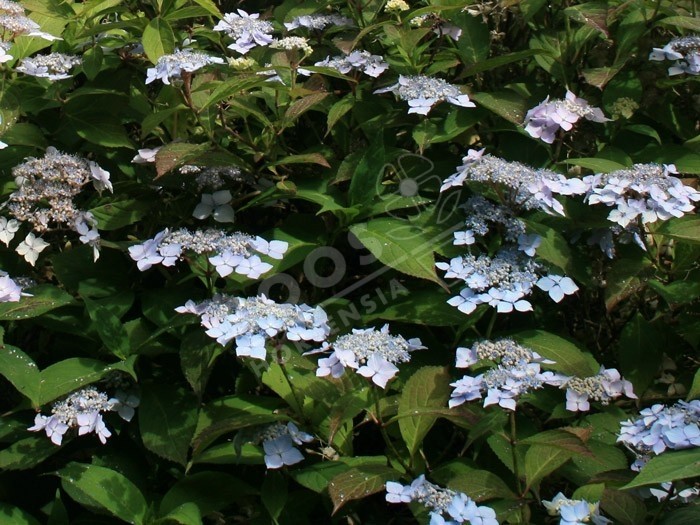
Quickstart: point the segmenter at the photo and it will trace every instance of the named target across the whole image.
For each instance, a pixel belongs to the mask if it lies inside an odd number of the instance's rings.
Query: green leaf
[[[267,165],[267,167],[272,167],[281,165],[298,164],[316,164],[330,169],[330,165],[324,156],[319,153],[307,153],[305,154],[289,155],[275,161]]]
[[[606,488],[600,501],[600,505],[604,513],[612,517],[615,521],[621,525],[637,525],[644,522],[647,514],[646,508],[643,501],[638,497],[626,492],[610,488]]]
[[[18,391],[29,399],[35,407],[39,405],[40,373],[36,365],[32,359],[18,348],[3,343],[0,347],[0,375],[4,376]]]
[[[626,169],[628,167],[612,160],[601,158],[572,158],[564,161],[564,163],[582,167],[589,169],[597,173],[609,173],[614,171]]]
[[[168,22],[162,18],[158,17],[151,20],[144,30],[142,38],[142,44],[147,57],[154,65],[162,55],[174,53],[175,47],[175,36],[172,28]]]
[[[42,432],[38,435],[34,435],[17,441],[13,443],[8,447],[0,451],[0,469],[7,470],[23,470],[32,468],[38,465],[52,455],[61,449],[54,444]]]
[[[618,355],[620,370],[624,377],[632,382],[636,393],[641,396],[650,385],[658,373],[659,363],[658,356],[659,348],[666,348],[668,343],[664,334],[642,317],[640,313],[636,314],[623,328],[618,345]]]
[[[573,343],[557,335],[540,330],[530,330],[516,334],[512,337],[525,346],[535,351],[543,357],[554,361],[556,363],[545,367],[570,375],[585,377],[598,373],[600,367],[592,365],[591,360]]]
[[[677,218],[672,218],[664,222],[651,233],[664,235],[678,240],[695,244],[700,244],[700,216],[693,215]]]
[[[42,131],[36,125],[28,123],[21,122],[14,124],[6,131],[2,135],[2,141],[13,146],[27,146],[44,150],[49,145]]]
[[[553,448],[557,448],[568,451],[579,456],[592,456],[591,452],[583,441],[587,437],[584,435],[582,440],[582,434],[586,432],[577,428],[570,428],[566,429],[561,429],[544,431],[519,441],[519,444],[534,445],[540,445]]]
[[[700,21],[698,18],[687,16],[670,16],[662,19],[656,24],[675,28],[679,28],[686,29],[697,32],[700,32]]]
[[[153,202],[135,199],[126,199],[124,200],[117,200],[91,209],[90,211],[98,221],[98,229],[104,231],[115,230],[134,223],[147,215],[153,208]]]
[[[509,53],[477,62],[467,67],[466,71],[466,75],[473,75],[484,71],[488,71],[511,63],[529,58],[535,55],[549,53],[545,50],[541,49],[531,49]]]
[[[171,385],[150,383],[143,386],[138,414],[141,437],[146,448],[160,456],[178,463],[184,466],[187,462],[189,446],[197,424],[198,408],[198,403],[195,396],[181,388]]]
[[[532,445],[528,449],[525,455],[525,474],[527,481],[527,487],[530,488],[534,486],[569,460],[575,454],[568,450],[547,445]]]
[[[660,525],[697,525],[700,521],[700,505],[692,505],[694,506],[682,507],[671,510],[665,513],[660,522]]]
[[[175,523],[182,525],[200,525],[204,522],[198,507],[193,503],[187,502],[180,505],[166,514],[165,516],[156,522],[160,525],[164,522],[165,524]]]
[[[163,497],[159,507],[160,514],[164,515],[172,513],[184,503],[193,504],[203,516],[222,509],[256,492],[254,488],[235,477],[229,474],[221,472],[204,471],[182,477],[173,485]]]
[[[461,16],[459,26],[463,29],[462,34],[457,42],[457,46],[461,59],[465,65],[469,65],[478,64],[487,58],[489,53],[490,45],[489,27],[481,17],[465,16]]]
[[[487,109],[516,125],[521,125],[524,121],[526,110],[526,103],[522,96],[512,91],[500,90],[502,91],[475,93],[470,95],[471,99]]]
[[[448,486],[453,490],[457,490],[466,494],[477,502],[498,498],[509,499],[517,499],[516,495],[500,477],[487,470],[480,470],[470,465],[464,459],[458,459],[449,462],[435,469],[431,474],[433,479],[442,485]]]
[[[33,287],[30,290],[33,296],[29,297],[22,297],[19,302],[10,302],[0,303],[0,320],[6,321],[11,320],[21,320],[36,317],[60,307],[76,303],[73,297],[58,287],[46,284]]]
[[[435,241],[440,241],[445,244],[451,241],[451,230],[437,237],[426,235],[423,230],[403,220],[391,218],[380,218],[364,223],[352,225],[349,229],[371,253],[384,264],[401,272],[412,276],[430,280],[442,284],[435,271],[435,261],[433,252],[437,246]]]
[[[350,501],[357,500],[384,490],[387,481],[399,479],[400,474],[393,469],[382,465],[370,464],[364,466],[353,468],[334,477],[328,484],[328,491],[333,504],[333,514]]]
[[[663,284],[659,281],[653,280],[648,281],[649,287],[661,295],[668,304],[673,306],[692,302],[700,296],[700,281],[688,279],[688,280],[672,282],[668,284]]]
[[[679,451],[668,451],[661,455],[653,457],[641,470],[634,480],[623,487],[624,490],[647,485],[654,485],[667,482],[696,477],[700,476],[700,447],[695,449]]]
[[[214,0],[192,0],[197,4],[205,9],[214,16],[221,19],[224,17],[221,12],[213,1]]]
[[[268,473],[263,483],[261,491],[261,499],[263,504],[268,511],[274,523],[278,523],[278,518],[283,510],[288,498],[288,490],[286,478],[279,472],[274,471]]]
[[[85,74],[89,80],[93,80],[97,76],[101,69],[103,61],[103,51],[99,44],[88,49],[83,53],[82,60],[82,67]]]
[[[107,374],[114,371],[126,372],[136,379],[133,367],[135,357],[133,356],[126,360],[111,364],[107,364],[93,359],[85,358],[69,358],[54,364],[41,371],[40,378],[40,388],[37,405],[43,405],[80,388],[85,385],[93,383],[100,380]]]
[[[554,265],[563,271],[581,281],[586,281],[587,277],[586,273],[588,269],[585,265],[577,264],[578,258],[573,255],[566,239],[557,229],[532,221],[523,221],[527,224],[527,229],[537,234],[542,238],[540,246],[536,249],[536,255],[540,258]]]
[[[105,346],[117,357],[124,359],[129,355],[131,350],[128,335],[124,326],[119,317],[107,307],[101,305],[97,301],[86,298],[83,298],[87,311],[100,338]]]
[[[324,100],[324,99],[331,94],[327,92],[316,92],[318,93],[313,93],[294,101],[288,108],[285,113],[285,118],[291,121],[298,119],[302,115]]]
[[[188,162],[193,160],[210,149],[208,144],[194,144],[179,142],[173,142],[164,146],[157,152],[155,164],[156,164],[157,178],[162,176],[174,169],[183,165]]]
[[[409,378],[404,386],[399,403],[399,414],[409,414],[414,410],[420,408],[444,408],[450,396],[451,389],[449,385],[451,378],[445,367],[430,366],[421,368]],[[411,455],[415,456],[420,448],[424,438],[437,420],[437,416],[427,415],[416,415],[399,419],[399,427],[403,438]]]
[[[364,152],[357,163],[356,167],[351,179],[348,193],[351,204],[367,203],[372,201],[382,192],[381,185],[387,164],[387,161],[383,138],[383,134],[381,131],[371,138],[369,147]]]
[[[443,292],[431,289],[419,289],[393,288],[400,284],[391,281],[392,288],[387,292],[383,292],[382,296],[388,299],[384,308],[376,303],[362,317],[363,323],[369,323],[378,319],[406,322],[430,326],[463,326],[476,322],[480,317],[477,312],[467,316],[447,303],[449,296]],[[481,309],[482,314],[487,309]]]
[[[690,389],[687,396],[687,400],[690,400],[700,398],[700,369],[695,373],[691,388]]]
[[[201,397],[205,388],[214,363],[217,357],[223,353],[224,347],[213,341],[202,330],[198,330],[187,335],[182,341],[180,348],[180,360],[181,368],[188,382],[196,394]]]
[[[0,502],[0,516],[5,523],[15,525],[40,525],[40,522],[29,513],[19,508],[4,502]]]
[[[351,110],[355,103],[355,98],[352,94],[348,94],[330,107],[327,118],[327,129],[326,136],[327,136],[340,119]]]
[[[72,462],[57,472],[62,481],[62,487],[72,498],[84,505],[105,511],[117,518],[131,524],[140,525],[144,523],[147,510],[147,504],[143,495],[134,483],[122,474],[113,470],[100,466]]]

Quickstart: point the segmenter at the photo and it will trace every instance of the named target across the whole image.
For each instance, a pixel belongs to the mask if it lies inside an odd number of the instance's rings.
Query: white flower
[[[27,262],[34,266],[37,260],[39,255],[49,244],[44,241],[41,237],[36,237],[31,231],[22,242],[17,246],[16,251],[19,255],[22,255]]]
[[[396,366],[391,363],[377,353],[373,353],[367,360],[366,365],[360,367],[356,372],[364,377],[369,378],[377,385],[382,388],[386,388],[387,382],[394,377],[395,377],[399,370]]]
[[[555,275],[550,274],[542,277],[537,281],[536,286],[542,290],[549,293],[551,299],[558,303],[563,299],[565,295],[571,295],[578,291],[578,287],[570,277]]]
[[[19,230],[20,224],[16,219],[12,219],[8,220],[7,218],[0,216],[0,242],[3,242],[7,246],[9,246],[9,242],[13,239],[17,231]]]
[[[246,259],[244,258],[235,269],[236,273],[246,276],[251,279],[256,279],[274,267],[271,264],[263,262],[258,255],[254,255]]]
[[[217,272],[221,277],[225,277],[232,273],[241,263],[244,259],[244,257],[227,250],[222,253],[222,254],[209,258],[209,262],[215,266]]]
[[[290,245],[285,241],[274,240],[268,242],[268,241],[258,236],[254,240],[252,244],[257,251],[274,259],[281,260]]]
[[[93,161],[88,161],[89,166],[94,186],[100,193],[105,189],[106,189],[113,193],[113,188],[112,184],[110,180],[110,173],[102,168],[96,163]]]
[[[9,302],[19,302],[22,295],[22,288],[12,279],[7,275],[2,275],[0,278],[0,303]]]
[[[267,440],[263,442],[263,448],[265,453],[264,460],[267,468],[272,469],[280,468],[285,465],[293,465],[303,460],[304,458],[300,451],[294,447],[291,435],[285,434],[275,438]]]
[[[229,190],[222,190],[209,194],[205,193],[201,195],[201,201],[196,207],[192,214],[193,217],[202,220],[212,215],[215,221],[225,223],[229,223],[234,222],[234,210],[229,204],[232,200],[232,196]]]
[[[265,345],[265,337],[259,334],[245,334],[236,338],[236,355],[239,357],[249,357],[257,359],[265,360],[267,355]]]
[[[142,149],[139,149],[137,155],[133,157],[131,162],[138,164],[155,163],[156,159],[156,155],[162,146],[150,149],[146,148]]]

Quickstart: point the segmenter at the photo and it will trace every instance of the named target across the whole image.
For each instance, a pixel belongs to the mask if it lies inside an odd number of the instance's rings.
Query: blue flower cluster
[[[669,407],[660,403],[640,411],[640,418],[635,420],[628,420],[621,423],[621,430],[617,441],[623,443],[636,453],[638,457],[632,466],[633,470],[639,470],[648,460],[650,456],[660,454],[668,449],[675,450],[691,448],[700,446],[700,400],[695,400],[688,402],[680,401]]]

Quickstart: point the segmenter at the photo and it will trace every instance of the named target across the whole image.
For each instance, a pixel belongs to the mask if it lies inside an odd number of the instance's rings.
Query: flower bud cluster
[[[161,80],[164,84],[169,85],[172,80],[181,78],[183,72],[191,73],[211,64],[223,64],[224,60],[219,57],[213,57],[201,52],[188,49],[177,50],[172,54],[162,55],[157,61],[154,68],[147,69],[147,77],[145,83],[148,84],[156,80]]]
[[[74,67],[82,64],[82,58],[72,55],[67,55],[60,53],[50,53],[50,54],[24,58],[16,69],[18,71],[34,77],[46,78],[52,81],[71,78],[70,70]]]
[[[537,209],[553,214],[565,215],[562,204],[555,199],[555,195],[573,195],[586,193],[587,187],[581,180],[576,178],[568,179],[562,175],[546,169],[534,169],[517,162],[509,162],[485,153],[481,150],[469,150],[456,172],[445,180],[441,188],[442,192],[451,187],[464,185],[465,182],[478,182],[496,186],[507,200],[507,204],[516,209]]]
[[[636,453],[638,458],[631,468],[638,470],[653,455],[658,455],[669,449],[674,450],[691,448],[700,446],[700,400],[695,400],[688,402],[680,401],[669,407],[661,404],[657,404],[640,411],[640,418],[635,420],[628,420],[621,423],[621,429],[617,441],[623,443]]]
[[[700,191],[683,184],[679,178],[669,175],[678,173],[674,165],[663,165],[653,164],[635,164],[630,168],[616,171],[606,174],[597,174],[584,177],[583,181],[587,187],[586,201],[591,205],[600,203],[613,208],[607,219],[625,228],[639,218],[642,223],[650,223],[675,217],[680,217],[694,210],[696,202],[700,201]]]
[[[389,66],[380,55],[373,55],[364,50],[355,50],[346,55],[340,55],[332,57],[327,57],[325,60],[314,63],[318,67],[327,67],[335,70],[342,74],[347,74],[354,70],[357,70],[377,79]]]
[[[281,259],[288,248],[288,243],[281,241],[268,242],[260,237],[255,237],[239,232],[229,233],[216,229],[208,229],[191,231],[185,228],[171,231],[167,229],[160,232],[152,239],[129,248],[129,253],[141,271],[147,270],[156,263],[167,267],[174,266],[188,251],[197,254],[215,254],[207,259],[214,265],[218,274],[223,278],[234,272],[255,279],[272,268],[271,264],[263,262],[254,252],[268,256],[274,259]]]
[[[308,39],[304,37],[290,36],[278,40],[274,40],[269,46],[274,49],[291,50],[302,50],[306,55],[310,55],[313,51],[312,47],[308,44]]]
[[[575,96],[572,92],[567,91],[565,100],[558,99],[550,101],[548,97],[538,105],[528,111],[524,120],[525,131],[535,138],[539,138],[546,143],[552,144],[559,129],[570,131],[581,118],[591,121],[601,123],[608,121],[601,109],[590,106],[586,100]]]
[[[574,500],[566,498],[560,491],[551,501],[542,501],[550,516],[560,516],[560,525],[577,525],[585,523],[591,523],[595,525],[606,525],[613,522],[600,514],[599,503],[590,503],[585,500]]]
[[[265,428],[254,437],[253,442],[258,443],[262,443],[264,452],[264,458],[265,464],[268,469],[276,469],[301,462],[304,458],[301,452],[295,447],[314,440],[313,436],[298,429],[298,427],[291,421],[286,424],[278,423],[273,424]]]
[[[605,369],[602,365],[599,373],[593,376],[585,377],[574,377],[557,374],[557,384],[566,389],[566,409],[573,412],[590,410],[590,400],[597,401],[604,405],[608,405],[613,400],[623,395],[631,399],[638,399],[633,390],[633,385],[622,377],[616,368]]]
[[[10,41],[19,36],[35,36],[50,41],[61,40],[61,38],[42,32],[38,24],[26,16],[24,7],[19,3],[9,0],[0,0],[0,33],[3,41]]]
[[[263,295],[247,298],[217,294],[212,299],[197,303],[190,301],[175,310],[180,313],[191,313],[199,316],[208,336],[214,339],[223,346],[235,339],[237,356],[254,358],[265,360],[267,355],[265,345],[267,340],[283,335],[290,341],[310,341],[323,342],[330,333],[327,315],[320,306],[313,308],[305,304],[298,305],[285,303],[279,304]]]
[[[461,206],[467,216],[465,223],[467,227],[466,231],[455,232],[455,245],[470,245],[476,241],[475,236],[483,237],[488,234],[492,226],[500,226],[505,240],[514,244],[526,234],[526,227],[524,222],[516,217],[512,209],[506,206],[493,203],[480,195],[471,197]]]
[[[61,445],[64,436],[68,430],[77,428],[79,436],[94,432],[104,445],[112,433],[105,425],[102,414],[111,411],[116,411],[125,421],[130,421],[134,413],[134,407],[138,406],[138,398],[133,395],[123,399],[116,398],[109,398],[107,394],[99,391],[93,387],[86,387],[71,394],[65,399],[54,404],[51,417],[37,413],[33,426],[27,429],[31,431],[44,431],[54,444]]]
[[[295,17],[291,22],[285,22],[284,25],[289,31],[302,27],[318,31],[322,30],[329,26],[351,26],[355,23],[349,18],[335,14],[327,15],[316,15],[303,15]]]
[[[77,209],[72,201],[90,181],[98,191],[105,189],[113,190],[109,173],[93,162],[74,155],[60,153],[54,148],[50,147],[43,158],[29,158],[23,163],[13,168],[12,172],[18,189],[10,195],[6,205],[9,212],[15,219],[0,218],[0,241],[8,245],[21,225],[20,220],[31,223],[33,231],[44,233],[54,226],[67,227],[77,232],[82,243],[92,246],[97,260],[100,238],[97,228],[97,221],[91,213]],[[25,239],[15,250],[34,266],[40,252],[49,245],[30,232]]]
[[[236,40],[227,47],[236,51],[244,55],[253,48],[257,46],[266,46],[272,43],[274,40],[271,34],[274,30],[272,23],[259,19],[259,13],[250,14],[239,8],[236,13],[228,13],[224,14],[224,19],[219,22],[214,26],[213,30],[224,32],[229,37]]]
[[[509,410],[515,410],[518,398],[529,391],[541,388],[546,384],[557,384],[558,376],[550,371],[542,372],[540,364],[551,365],[555,362],[545,359],[535,352],[517,343],[510,338],[493,341],[479,341],[470,348],[461,347],[457,349],[456,368],[468,368],[481,361],[491,361],[497,365],[476,377],[466,376],[450,385],[454,387],[449,404],[450,408],[463,404],[464,402],[482,398],[484,391],[488,392],[484,401],[484,407],[495,404]]]
[[[396,336],[390,335],[388,323],[379,330],[373,328],[365,329],[353,329],[351,334],[342,335],[336,339],[334,343],[324,342],[321,348],[306,353],[305,355],[327,352],[331,352],[329,357],[319,359],[316,375],[322,377],[330,375],[335,378],[341,377],[344,373],[346,368],[350,368],[382,388],[386,388],[387,382],[397,374],[399,369],[395,365],[399,363],[408,362],[412,351],[425,348],[419,339],[415,338],[407,340],[401,335]]]
[[[449,83],[442,79],[419,75],[413,76],[400,75],[397,84],[374,91],[374,93],[381,93],[392,92],[402,100],[407,101],[409,105],[408,113],[415,113],[427,115],[434,105],[441,101],[446,101],[461,107],[475,107],[474,103],[470,101],[469,96],[461,91],[459,87]]]
[[[667,45],[662,48],[653,48],[648,60],[657,61],[672,60],[676,62],[668,70],[668,74],[672,76],[686,73],[692,75],[696,75],[700,74],[700,37],[696,36],[686,36],[671,40]]]
[[[200,191],[206,188],[216,191],[221,189],[231,182],[248,182],[250,179],[242,174],[240,168],[233,166],[212,166],[208,167],[192,165],[186,165],[179,168],[179,173],[186,175],[194,175],[197,187]]]
[[[479,506],[470,498],[466,494],[443,488],[425,480],[425,476],[421,475],[410,484],[405,486],[393,481],[386,482],[386,501],[392,503],[405,503],[416,502],[421,504],[431,511],[430,516],[430,525],[472,524],[477,525],[498,525],[495,511],[488,506]]]

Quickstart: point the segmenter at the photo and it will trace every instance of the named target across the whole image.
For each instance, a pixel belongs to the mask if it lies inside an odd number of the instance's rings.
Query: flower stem
[[[382,420],[379,402],[379,397],[377,389],[374,386],[370,386],[374,400],[375,412],[375,417],[376,421],[379,426],[380,432],[385,443],[388,448],[405,471],[413,475],[411,466],[406,464],[391,440],[386,430],[386,426]]]

